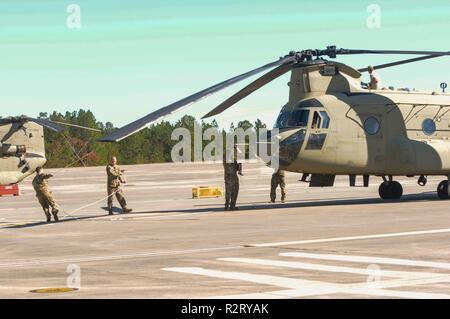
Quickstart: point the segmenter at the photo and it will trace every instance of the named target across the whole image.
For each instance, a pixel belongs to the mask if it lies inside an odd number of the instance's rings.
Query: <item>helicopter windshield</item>
[[[309,114],[309,110],[301,109],[291,111],[289,110],[282,110],[275,124],[275,128],[301,127],[306,127],[308,122]]]
[[[321,102],[314,98],[310,99],[307,99],[300,102],[295,106],[294,110],[287,110],[285,106],[280,113],[274,127],[277,128],[303,127],[307,127],[310,111],[310,107],[319,108],[324,108]],[[324,120],[324,127],[328,129],[329,122],[329,118],[325,111],[320,111],[321,116]]]

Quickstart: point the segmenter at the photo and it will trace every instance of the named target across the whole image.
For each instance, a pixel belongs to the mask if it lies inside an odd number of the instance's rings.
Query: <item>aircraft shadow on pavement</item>
[[[343,199],[311,200],[303,201],[287,201],[284,203],[254,202],[245,202],[237,205],[242,211],[271,209],[294,208],[316,207],[325,206],[335,206],[352,205],[373,204],[400,203],[408,202],[431,201],[440,201],[435,192],[424,192],[422,193],[405,195],[399,200],[383,200],[379,198],[365,198]],[[195,208],[167,210],[149,211],[136,212],[135,214],[166,213],[191,213],[222,212],[224,211],[223,206],[217,207],[217,204],[208,204],[204,205],[198,205]]]

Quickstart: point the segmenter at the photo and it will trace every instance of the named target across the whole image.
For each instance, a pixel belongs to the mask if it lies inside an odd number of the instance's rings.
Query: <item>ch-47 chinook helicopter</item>
[[[64,129],[59,125],[74,126],[79,128],[98,131],[93,129],[71,124],[24,116],[4,118],[0,119],[0,186],[15,184],[19,183],[36,171],[36,168],[44,166],[47,160],[45,154],[44,132],[43,127],[44,127],[56,132],[62,132]]]
[[[397,176],[419,177],[418,184],[425,185],[429,175],[441,175],[445,177],[436,190],[441,199],[449,198],[448,186],[450,175],[450,94],[386,89],[376,90],[366,89],[361,81],[362,72],[366,72],[368,68],[357,70],[345,64],[326,60],[321,57],[335,58],[339,55],[372,54],[384,54],[419,55],[417,57],[376,66],[375,70],[450,55],[450,52],[338,49],[333,45],[324,50],[307,50],[291,53],[273,62],[215,85],[151,113],[99,140],[109,142],[121,140],[165,116],[174,112],[187,105],[258,73],[272,69],[241,90],[208,113],[203,118],[217,115],[268,83],[286,73],[291,72],[289,99],[287,104],[283,106],[275,125],[279,130],[279,149],[280,167],[287,171],[311,174],[310,186],[333,186],[336,175],[349,175],[350,186],[355,186],[355,176],[364,175],[364,186],[368,187],[370,174],[384,179],[379,188],[379,196],[384,199],[399,199],[403,193],[402,185],[393,179]]]

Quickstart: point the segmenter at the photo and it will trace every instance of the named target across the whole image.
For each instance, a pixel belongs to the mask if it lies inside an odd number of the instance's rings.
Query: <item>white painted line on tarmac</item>
[[[409,282],[403,278],[401,281],[380,281],[377,288],[369,287],[367,282],[355,284],[339,284],[275,276],[267,275],[257,275],[248,273],[219,271],[195,267],[172,267],[170,268],[163,268],[162,270],[193,275],[198,275],[216,278],[236,280],[285,288],[289,288],[287,290],[266,292],[212,297],[214,299],[240,299],[283,298],[292,297],[290,298],[306,297],[337,294],[341,293],[346,294],[352,294],[404,298],[431,299],[450,299],[450,295],[443,294],[402,291],[386,290],[385,287],[397,287],[419,285],[426,283],[431,283],[442,282],[441,278],[427,278],[415,280]]]
[[[337,289],[337,284],[334,284],[323,282],[290,278],[277,276],[253,274],[240,272],[233,272],[213,270],[196,267],[171,267],[161,269],[167,271],[199,275],[217,278],[226,279],[238,280],[255,283],[286,288],[293,289],[320,290],[324,293],[331,293]]]
[[[307,263],[263,259],[243,258],[220,258],[216,260],[223,261],[241,263],[276,267],[283,268],[310,270],[328,272],[349,273],[367,276],[371,275],[371,272],[367,269],[363,268],[359,268],[327,265]],[[422,272],[396,271],[384,270],[380,270],[380,276],[385,277],[419,278],[425,276],[429,277],[438,276],[443,276],[441,274]],[[448,280],[450,280],[450,275],[448,275]]]
[[[221,247],[197,249],[174,251],[148,252],[129,254],[98,256],[81,256],[69,258],[57,259],[45,259],[23,260],[18,260],[0,264],[0,268],[26,267],[59,264],[71,263],[94,262],[121,260],[141,258],[158,257],[163,256],[185,254],[189,254],[209,252],[243,248],[241,246],[230,246],[226,247]],[[43,225],[44,226],[56,225],[52,223]]]
[[[305,240],[294,241],[278,242],[267,243],[257,244],[249,244],[248,247],[273,247],[295,245],[311,244],[320,243],[335,242],[344,241],[363,240],[370,239],[387,238],[398,237],[411,236],[426,235],[435,234],[450,233],[450,228],[445,229],[440,229],[420,231],[415,231],[396,233],[375,234],[371,235],[367,235],[344,237],[338,237],[321,239]]]
[[[423,267],[430,268],[443,269],[450,270],[450,263],[434,262],[414,260],[404,259],[387,258],[383,257],[377,257],[346,255],[320,254],[307,253],[299,252],[294,252],[290,253],[281,253],[280,256],[285,257],[305,258],[309,259],[326,260],[341,261],[361,263],[374,264],[385,264],[406,266],[417,267]]]
[[[210,298],[213,299],[274,299],[299,298],[310,298],[315,296],[341,294],[347,294],[360,295],[384,297],[402,298],[411,299],[450,299],[450,295],[445,294],[399,291],[382,289],[358,288],[348,289],[343,287],[331,293],[324,293],[315,290],[309,291],[295,289],[291,290],[274,291],[262,293],[244,294],[217,296]]]
[[[450,295],[445,294],[429,293],[416,292],[404,291],[400,291],[380,289],[362,288],[350,291],[351,294],[357,294],[384,297],[404,298],[411,299],[450,299]]]

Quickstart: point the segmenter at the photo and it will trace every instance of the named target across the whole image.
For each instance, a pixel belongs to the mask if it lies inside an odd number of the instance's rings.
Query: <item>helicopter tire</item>
[[[380,184],[379,189],[379,194],[380,198],[385,199],[390,199],[392,198],[391,189],[389,186],[389,182],[384,182]]]
[[[437,189],[437,193],[439,198],[443,200],[450,199],[450,198],[448,190],[449,183],[447,180],[443,180],[445,181],[440,182]]]
[[[389,182],[384,182],[380,184],[379,190],[379,194],[380,198],[385,199],[399,199],[402,197],[403,193],[403,189],[401,185],[401,184],[395,181],[387,181]]]

